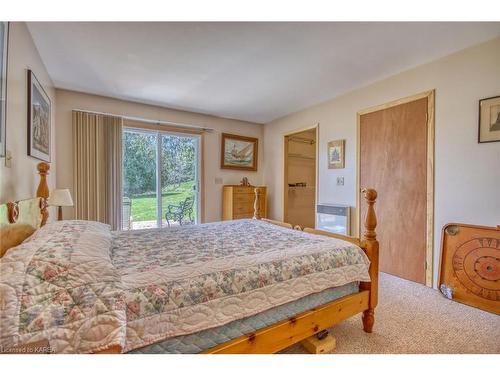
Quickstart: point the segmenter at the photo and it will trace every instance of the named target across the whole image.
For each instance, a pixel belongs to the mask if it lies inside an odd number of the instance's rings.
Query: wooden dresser
[[[223,188],[223,220],[232,220],[248,218],[252,218],[254,214],[255,186],[225,185]],[[259,186],[260,192],[260,211],[261,217],[267,217],[267,189],[263,186]]]

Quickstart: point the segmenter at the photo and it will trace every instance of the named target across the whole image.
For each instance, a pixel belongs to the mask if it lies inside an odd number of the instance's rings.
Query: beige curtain
[[[123,118],[78,111],[73,111],[74,183],[74,192],[75,214],[76,219],[97,221],[110,224],[113,230],[121,230],[122,216],[122,138]]]

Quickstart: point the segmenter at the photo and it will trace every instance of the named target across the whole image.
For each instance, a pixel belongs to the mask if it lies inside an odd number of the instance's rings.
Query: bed
[[[42,176],[36,199],[27,206],[39,208],[40,228],[22,244],[9,250],[0,261],[0,294],[1,298],[0,347],[13,348],[36,344],[48,347],[54,353],[274,353],[285,348],[358,313],[363,313],[362,321],[365,332],[372,332],[377,298],[378,246],[375,233],[376,221],[374,210],[376,192],[372,190],[363,191],[368,207],[363,240],[308,229],[294,228],[287,224],[259,218],[259,192],[256,190],[255,219],[212,223],[196,226],[136,231],[112,232],[107,225],[97,222],[73,220],[47,223],[46,178]],[[5,206],[9,223],[19,221],[22,202],[11,202]],[[40,163],[45,174],[49,167]]]

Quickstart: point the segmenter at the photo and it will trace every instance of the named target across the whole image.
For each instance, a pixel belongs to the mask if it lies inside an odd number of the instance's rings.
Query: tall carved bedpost
[[[362,191],[367,204],[367,210],[364,225],[364,230],[362,240],[362,246],[370,260],[369,274],[370,276],[371,282],[364,282],[360,284],[360,289],[364,290],[368,290],[370,294],[369,299],[369,308],[363,312],[362,318],[364,331],[371,334],[374,323],[374,310],[378,302],[378,283],[379,261],[379,244],[376,238],[376,234],[375,230],[377,222],[374,206],[377,196],[377,192],[373,189],[363,189]]]
[[[257,186],[254,190],[255,194],[254,207],[254,214],[253,219],[261,220],[260,209],[260,190]]]
[[[47,221],[49,213],[48,212],[48,206],[47,202],[49,195],[49,190],[47,182],[47,175],[50,168],[50,165],[44,162],[41,162],[36,166],[40,176],[40,180],[39,185],[37,189],[36,196],[42,198],[40,201],[40,209],[42,217],[41,226],[45,225]]]

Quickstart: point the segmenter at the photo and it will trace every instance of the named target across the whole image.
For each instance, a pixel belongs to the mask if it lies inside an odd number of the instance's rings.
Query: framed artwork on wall
[[[483,99],[479,101],[479,118],[478,141],[479,143],[496,142],[500,141],[500,96],[495,96],[497,97],[492,97]]]
[[[50,142],[51,134],[51,104],[50,99],[37,79],[31,70],[28,70],[28,155],[50,163],[50,156],[51,146]]]
[[[328,157],[328,169],[341,169],[345,167],[345,140],[335,140],[329,142],[327,147]]]
[[[0,22],[0,157],[4,157],[6,153],[6,121],[7,99],[7,75],[8,53],[8,42],[9,22]]]
[[[221,144],[221,169],[229,169],[242,170],[257,171],[258,145],[258,139],[256,138],[242,136],[222,133]]]

